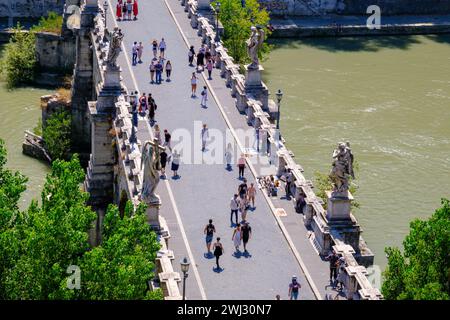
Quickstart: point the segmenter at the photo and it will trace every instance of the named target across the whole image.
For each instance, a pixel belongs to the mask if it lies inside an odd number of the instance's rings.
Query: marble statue
[[[334,150],[333,155],[333,161],[332,168],[330,173],[330,177],[333,182],[334,188],[332,193],[337,193],[346,194],[349,188],[349,177],[355,178],[353,168],[353,164],[354,158],[350,146],[349,142],[345,143],[341,142],[338,145],[337,149]]]
[[[121,47],[124,36],[120,29],[116,27],[110,37],[109,51],[108,52],[107,61],[106,61],[108,65],[113,67],[117,67],[117,59],[121,51]]]
[[[159,145],[157,139],[154,139],[154,142],[146,141],[142,149],[142,153],[141,168],[143,168],[143,186],[141,194],[141,200],[149,204],[152,203],[159,203],[159,199],[155,192],[157,186],[160,180],[160,176],[159,171],[161,170],[160,155],[161,150],[165,150],[165,147]]]
[[[258,69],[259,67],[259,62],[258,53],[262,46],[264,41],[265,33],[263,28],[256,27],[252,26],[251,29],[252,32],[250,38],[246,41],[247,45],[247,52],[252,62],[251,63],[248,67],[250,69]]]

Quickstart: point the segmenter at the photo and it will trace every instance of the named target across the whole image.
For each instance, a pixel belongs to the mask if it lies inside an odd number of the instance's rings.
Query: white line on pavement
[[[317,288],[302,259],[291,238],[279,216],[275,215],[275,207],[266,194],[262,192],[267,202],[276,221],[287,241],[307,280],[314,294],[318,300],[322,300],[322,296]],[[231,123],[226,114],[224,109],[214,91],[212,87],[208,81],[206,75],[202,72],[203,79],[217,104],[221,113],[237,143],[242,152],[246,150],[245,149],[240,142],[236,133]],[[167,1],[168,0],[164,0],[165,3],[187,47],[189,48],[190,44],[185,35],[174,14]],[[255,178],[258,176],[254,167],[250,161],[246,161]]]
[[[168,192],[180,229],[183,239],[185,243],[189,258],[191,262],[195,277],[203,300],[207,299],[205,292],[199,273],[193,254],[188,241],[178,208],[175,201],[172,190],[168,181],[165,179],[165,184],[167,188]],[[135,89],[139,91],[139,88],[130,63],[126,49],[122,41],[122,48],[126,62],[130,72]],[[118,25],[112,8],[111,1],[107,0],[109,4],[109,8],[114,21],[114,25],[118,28]],[[149,131],[152,136],[152,131],[147,120],[146,122]]]

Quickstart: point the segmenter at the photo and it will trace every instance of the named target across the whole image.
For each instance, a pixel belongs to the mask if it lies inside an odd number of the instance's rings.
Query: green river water
[[[281,130],[290,149],[295,153],[297,161],[304,167],[306,178],[313,178],[315,171],[328,172],[331,167],[331,154],[338,141],[350,141],[352,149],[359,166],[356,183],[360,186],[355,196],[361,207],[354,212],[364,231],[363,236],[376,256],[375,262],[384,269],[386,262],[384,246],[400,246],[409,229],[409,223],[413,218],[428,218],[440,204],[440,197],[450,197],[450,36],[420,36],[365,38],[333,38],[280,41],[273,42],[275,49],[264,63],[264,80],[273,94],[280,87],[284,93],[281,105]]]
[[[0,138],[4,140],[8,151],[7,166],[8,168],[19,171],[29,178],[27,189],[22,196],[20,205],[21,209],[27,208],[32,199],[38,199],[44,182],[45,176],[49,171],[48,165],[35,159],[22,154],[22,144],[24,136],[24,130],[31,130],[35,127],[37,122],[41,115],[40,102],[40,96],[50,94],[50,90],[30,88],[22,88],[9,91],[5,89],[4,83],[0,82]]]

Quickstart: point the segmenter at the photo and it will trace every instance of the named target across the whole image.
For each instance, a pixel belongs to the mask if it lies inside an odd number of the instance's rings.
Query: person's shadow
[[[227,166],[225,169],[230,172],[234,170],[233,169],[232,166]]]
[[[214,267],[213,266],[213,271],[217,273],[220,273],[224,271],[225,269],[221,267],[220,268]]]
[[[236,259],[240,259],[243,254],[242,253],[239,249],[237,252],[236,250],[233,254],[233,255]]]
[[[214,256],[212,252],[208,253],[204,253],[204,257],[207,259],[211,259],[215,257]]]
[[[173,176],[172,179],[173,180],[177,180],[181,179],[181,176],[179,175],[175,175],[177,176]]]
[[[247,258],[251,258],[252,256],[247,250],[246,252],[244,251],[243,255],[242,253],[243,257]]]

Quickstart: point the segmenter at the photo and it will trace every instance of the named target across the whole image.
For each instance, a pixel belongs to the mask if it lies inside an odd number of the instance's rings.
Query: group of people
[[[330,275],[330,283],[340,291],[341,291],[345,288],[344,287],[345,267],[347,266],[344,257],[339,257],[337,253],[333,250],[325,259],[329,261]]]
[[[131,1],[133,0],[119,0],[117,1],[116,10],[116,17],[118,21],[125,20],[132,20],[132,18],[137,21],[138,11],[138,2],[137,0]]]

